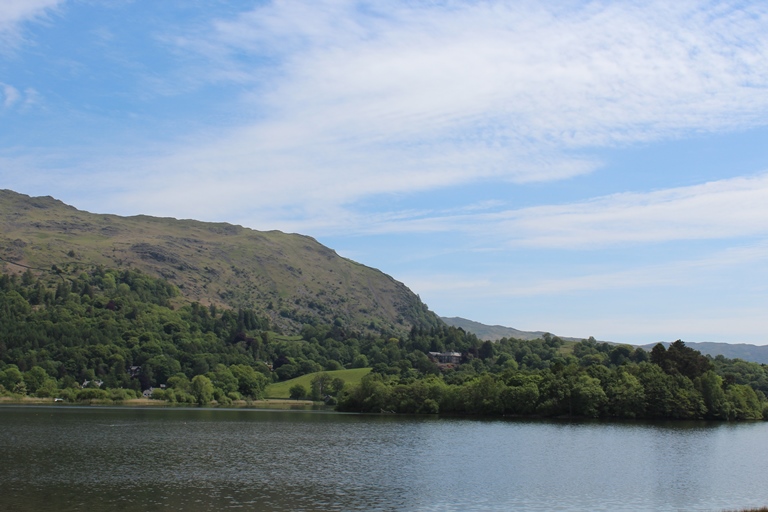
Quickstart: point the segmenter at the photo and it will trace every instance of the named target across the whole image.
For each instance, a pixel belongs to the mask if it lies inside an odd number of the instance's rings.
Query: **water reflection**
[[[0,497],[9,510],[190,510],[239,509],[256,510],[718,510],[768,504],[768,494],[761,477],[768,469],[768,459],[764,442],[768,424],[663,424],[529,421],[482,421],[393,416],[365,416],[310,412],[254,410],[0,407]]]

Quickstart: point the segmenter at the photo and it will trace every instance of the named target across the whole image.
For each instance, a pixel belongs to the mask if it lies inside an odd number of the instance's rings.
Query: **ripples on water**
[[[487,421],[264,410],[0,407],[0,510],[28,511],[207,510],[440,510],[719,510],[768,504],[768,453],[765,442],[768,424],[655,424],[583,422]]]

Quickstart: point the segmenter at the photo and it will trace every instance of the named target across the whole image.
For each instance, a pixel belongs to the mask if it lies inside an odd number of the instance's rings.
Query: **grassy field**
[[[269,385],[266,390],[265,396],[270,399],[288,399],[290,396],[290,388],[297,384],[304,386],[307,390],[311,389],[311,385],[312,379],[319,373],[311,373],[290,380]],[[361,368],[357,369],[341,370],[325,372],[333,378],[340,378],[345,381],[346,385],[357,385],[365,375],[366,375],[372,370],[369,368]]]

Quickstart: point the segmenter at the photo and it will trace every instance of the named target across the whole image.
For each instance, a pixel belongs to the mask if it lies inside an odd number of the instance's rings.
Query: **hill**
[[[70,277],[96,267],[139,270],[153,276],[165,278],[179,289],[184,299],[202,304],[251,309],[268,317],[274,326],[285,332],[298,332],[304,324],[336,324],[364,332],[407,332],[413,327],[432,327],[442,323],[404,284],[379,271],[342,257],[310,237],[276,231],[262,232],[231,224],[141,216],[125,217],[84,212],[51,197],[32,197],[7,190],[0,190],[0,271],[21,273],[29,267],[39,272],[52,270]]]
[[[470,320],[458,317],[441,317],[441,320],[450,326],[461,328],[475,335],[482,340],[497,341],[503,338],[512,338],[522,340],[529,340],[540,339],[547,334],[554,334],[543,331],[521,331],[513,328],[496,325],[491,326]],[[562,340],[566,341],[577,342],[582,340],[580,338],[557,336]]]
[[[748,344],[736,344],[709,342],[686,342],[686,345],[704,354],[714,357],[721,355],[729,359],[737,359],[764,364],[768,364],[768,346],[759,346]],[[497,325],[491,326],[458,317],[449,318],[440,317],[449,326],[461,328],[483,340],[497,341],[502,338],[513,338],[523,340],[530,340],[542,338],[547,333],[542,331],[522,331],[509,327]],[[582,340],[577,338],[557,336],[567,342],[577,342]],[[645,350],[649,351],[658,343],[652,343],[639,346]],[[663,342],[664,347],[669,347],[670,342]],[[615,344],[617,342],[605,342]]]
[[[352,386],[359,385],[363,377],[371,372],[371,368],[358,368],[352,369],[318,372],[307,374],[288,380],[271,384],[266,389],[265,394],[266,398],[281,399],[288,399],[290,396],[290,388],[296,385],[300,385],[308,390],[312,389],[312,381],[318,374],[324,374],[332,378],[338,378],[344,381],[345,385]]]
[[[735,344],[711,342],[686,342],[686,345],[704,354],[714,357],[721,355],[728,359],[741,359],[745,361],[756,362],[762,364],[768,364],[768,346],[759,346],[748,344]],[[641,346],[645,349],[650,351],[656,343]],[[663,345],[668,348],[670,344],[669,342],[662,342]]]

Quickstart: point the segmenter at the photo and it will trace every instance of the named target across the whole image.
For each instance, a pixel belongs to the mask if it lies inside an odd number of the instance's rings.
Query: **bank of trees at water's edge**
[[[262,398],[269,384],[313,373],[352,368],[372,368],[371,373],[355,386],[335,382],[320,394],[308,388],[305,394],[337,401],[340,410],[367,412],[440,413],[479,415],[518,415],[741,420],[762,418],[767,414],[768,374],[764,365],[719,357],[707,358],[678,340],[667,349],[658,344],[651,352],[628,346],[599,343],[591,338],[567,347],[561,339],[547,335],[533,342],[506,338],[492,344],[454,327],[415,328],[407,335],[384,332],[364,335],[348,330],[340,319],[330,325],[306,323],[300,333],[281,333],[273,329],[268,320],[249,310],[224,310],[184,301],[172,285],[134,271],[97,268],[75,276],[22,274],[0,276],[0,394],[15,396],[62,397],[68,400],[105,399],[118,400],[140,396],[145,389],[154,388],[154,397],[176,402],[227,404],[234,400]],[[460,363],[442,366],[429,357],[430,351],[461,353]]]

